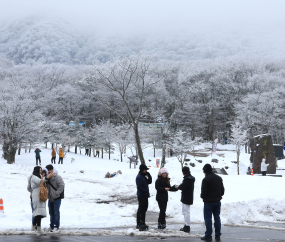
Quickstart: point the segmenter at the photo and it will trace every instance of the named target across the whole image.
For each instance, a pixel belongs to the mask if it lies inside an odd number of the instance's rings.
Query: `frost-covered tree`
[[[239,165],[239,160],[241,148],[241,147],[243,144],[244,146],[248,139],[247,134],[247,130],[243,128],[243,125],[237,121],[232,125],[231,130],[231,135],[232,139],[231,142],[236,145],[237,161],[237,172],[238,176],[240,174]]]

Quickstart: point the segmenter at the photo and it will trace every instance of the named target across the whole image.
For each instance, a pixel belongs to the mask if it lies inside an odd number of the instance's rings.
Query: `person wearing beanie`
[[[184,227],[179,230],[188,233],[190,232],[190,205],[194,204],[193,203],[193,197],[194,189],[195,177],[194,177],[190,174],[190,170],[189,167],[183,167],[182,169],[183,179],[182,183],[178,186],[178,189],[181,190],[181,195],[182,211],[184,218],[184,223],[185,223]]]
[[[221,223],[220,218],[221,202],[220,202],[225,191],[223,184],[223,181],[221,177],[213,173],[212,165],[206,164],[203,168],[203,170],[205,177],[202,182],[201,191],[201,197],[204,203],[204,217],[206,229],[205,236],[201,238],[201,240],[210,241],[212,240],[212,215],[214,216],[215,224],[214,222],[215,232],[215,236],[216,240],[219,240],[221,235]]]
[[[170,179],[168,176],[169,174],[166,168],[162,168],[159,170],[158,177],[155,183],[155,187],[157,191],[156,200],[157,200],[160,211],[158,221],[158,229],[165,229],[166,227],[166,221],[165,219],[167,206],[168,198],[168,191],[177,191],[178,189],[174,187],[176,186],[171,187],[170,183]]]
[[[137,194],[138,201],[137,220],[137,224],[136,228],[140,231],[144,231],[148,229],[148,227],[145,223],[145,220],[146,212],[148,208],[148,198],[150,197],[148,185],[152,183],[152,178],[150,174],[147,170],[149,169],[146,165],[142,164],[141,164],[139,168],[139,172],[136,178]]]

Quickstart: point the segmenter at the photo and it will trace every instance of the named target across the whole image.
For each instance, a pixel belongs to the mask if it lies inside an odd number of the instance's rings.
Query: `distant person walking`
[[[165,216],[166,218],[166,212],[168,200],[168,191],[175,191],[179,190],[174,187],[176,186],[171,187],[170,183],[170,179],[168,176],[169,173],[168,172],[166,168],[161,168],[158,174],[158,177],[155,183],[155,187],[157,191],[156,200],[157,200],[160,211],[158,221],[158,229],[165,229],[166,227],[166,221]]]
[[[58,164],[61,164],[59,163],[63,164],[64,153],[62,149],[63,148],[59,148],[59,159]]]
[[[56,152],[54,148],[52,148],[51,157],[52,155],[51,162],[52,164],[56,164]]]
[[[99,159],[100,149],[98,148],[96,148],[96,153],[95,157],[97,157],[97,154]]]
[[[89,153],[89,149],[88,148],[84,149],[86,150],[85,155],[87,155],[87,157]]]
[[[190,205],[194,204],[193,203],[193,197],[194,189],[195,177],[194,177],[190,174],[190,170],[189,167],[183,167],[182,169],[183,179],[182,183],[178,186],[178,189],[181,190],[181,197],[182,209],[182,213],[184,217],[184,227],[179,230],[188,233],[190,232]]]
[[[267,170],[267,166],[268,168],[269,164],[266,164],[265,161],[266,159],[263,158],[261,164],[261,170],[262,176],[266,176]]]
[[[61,201],[64,197],[64,192],[65,184],[61,176],[59,176],[57,172],[53,166],[51,165],[47,165],[46,167],[48,171],[48,177],[46,185],[47,185],[48,191],[48,199],[49,199],[48,203],[50,218],[50,225],[49,232],[58,231],[60,226],[60,211]]]
[[[202,182],[201,191],[201,197],[204,203],[204,218],[206,227],[205,236],[201,238],[201,240],[210,241],[212,240],[212,215],[214,216],[215,238],[217,240],[219,240],[221,235],[221,222],[220,217],[221,203],[220,201],[225,191],[222,178],[214,173],[210,164],[206,164],[203,168],[203,170],[205,177]]]
[[[148,208],[148,198],[150,197],[148,185],[152,183],[152,178],[150,174],[150,173],[146,171],[149,169],[146,165],[142,164],[141,164],[139,168],[140,170],[136,178],[137,194],[138,201],[137,220],[137,224],[136,228],[140,231],[144,231],[148,229],[148,227],[145,223],[146,212]]]
[[[40,166],[41,164],[41,159],[40,154],[41,150],[39,148],[35,148],[37,149],[33,152],[35,152],[36,160],[36,165],[38,165],[38,162]]]

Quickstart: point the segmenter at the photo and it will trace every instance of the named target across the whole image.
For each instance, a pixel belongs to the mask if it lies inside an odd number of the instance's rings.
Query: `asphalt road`
[[[50,235],[51,234],[41,236],[33,235],[16,235],[0,236],[0,242],[14,242],[18,241],[25,242],[86,242],[120,242],[127,241],[125,242],[136,241],[185,241],[192,242],[201,241],[200,238],[192,238],[191,233],[189,237],[185,237],[181,238],[177,237],[161,237],[139,236],[76,236]],[[276,230],[238,227],[224,226],[222,229],[222,233],[221,242],[251,241],[257,242],[262,241],[285,241],[285,231]],[[215,241],[215,239],[212,240]]]

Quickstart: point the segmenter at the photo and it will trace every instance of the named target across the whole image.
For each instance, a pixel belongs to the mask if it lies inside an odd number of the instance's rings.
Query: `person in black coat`
[[[155,187],[157,191],[156,199],[158,203],[160,210],[158,221],[158,229],[165,229],[166,227],[166,220],[165,220],[168,198],[168,191],[177,191],[178,189],[174,187],[176,186],[171,187],[170,183],[170,179],[168,176],[169,173],[168,172],[166,168],[161,168],[158,175],[158,179],[156,180]]]
[[[189,233],[190,231],[190,205],[194,204],[193,203],[193,197],[194,189],[195,177],[194,177],[190,174],[190,170],[189,167],[183,167],[182,169],[183,177],[184,175],[183,181],[178,187],[178,189],[182,191],[181,193],[182,211],[182,212],[184,216],[184,220],[185,224],[183,228],[182,228],[179,230],[185,232]]]
[[[201,197],[204,203],[204,217],[206,228],[205,236],[201,238],[201,240],[212,241],[212,215],[214,216],[215,224],[214,222],[215,232],[215,238],[219,240],[221,235],[221,223],[220,218],[221,202],[220,202],[225,191],[223,184],[223,181],[221,177],[213,173],[212,168],[210,164],[206,164],[203,168],[203,170],[205,177],[202,182],[201,193]]]
[[[139,168],[140,170],[136,178],[137,192],[138,203],[137,220],[137,224],[136,228],[140,230],[140,231],[144,231],[148,229],[148,227],[145,223],[145,220],[146,212],[148,208],[148,198],[150,197],[148,185],[152,183],[152,178],[150,174],[150,173],[146,171],[149,169],[146,165],[142,164],[141,164]]]

